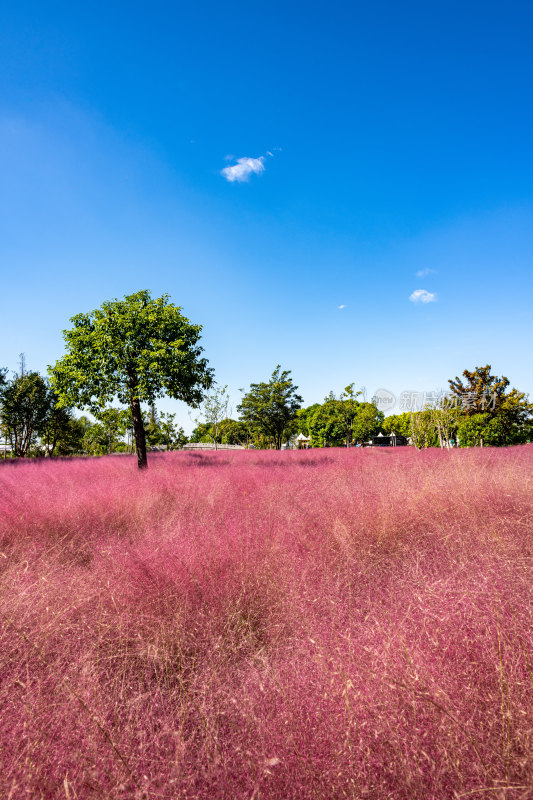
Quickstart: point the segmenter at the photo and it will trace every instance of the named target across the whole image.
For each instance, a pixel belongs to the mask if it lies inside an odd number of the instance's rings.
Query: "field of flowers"
[[[520,799],[533,798],[533,580],[533,445],[502,450],[418,451],[410,449],[353,451],[173,453],[152,456],[147,472],[138,472],[131,457],[0,465],[0,797],[10,800],[165,798],[169,800],[291,800],[357,798],[373,800]]]

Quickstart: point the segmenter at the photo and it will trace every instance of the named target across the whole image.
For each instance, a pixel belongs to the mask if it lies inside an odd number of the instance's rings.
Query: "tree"
[[[410,412],[403,412],[405,413],[390,415],[384,418],[381,428],[383,433],[389,435],[393,432],[397,435],[403,436],[407,438],[411,436],[411,427]]]
[[[101,307],[89,313],[72,316],[73,328],[63,331],[67,352],[49,371],[53,389],[58,394],[61,404],[87,408],[97,414],[98,409],[115,399],[129,407],[133,425],[139,469],[147,467],[146,440],[141,407],[142,402],[152,404],[166,392],[170,396],[196,406],[202,399],[204,391],[212,384],[212,371],[201,356],[203,350],[199,345],[201,326],[192,324],[180,313],[181,309],[168,301],[168,295],[153,299],[148,291],[141,291],[119,300],[105,301]]]
[[[46,416],[40,429],[41,445],[44,445],[45,453],[51,457],[57,452],[63,455],[78,450],[81,446],[84,431],[77,425],[71,408],[58,406],[58,398],[50,389],[50,401]]]
[[[377,433],[383,424],[384,416],[383,412],[378,410],[374,403],[364,402],[358,403],[352,427],[353,438],[363,444],[372,436]]]
[[[219,427],[223,419],[227,418],[229,403],[229,396],[227,392],[227,385],[223,387],[215,385],[205,394],[203,401],[198,406],[199,412],[205,423],[210,426],[210,432],[216,451],[219,438]],[[197,424],[201,424],[201,419],[195,419]]]
[[[483,446],[486,442],[487,427],[490,421],[490,416],[486,413],[478,413],[469,415],[462,415],[458,423],[457,434],[461,447],[470,447]]]
[[[297,394],[297,388],[290,377],[290,371],[281,371],[281,366],[277,365],[268,382],[256,383],[251,384],[250,389],[243,397],[238,409],[243,421],[248,423],[253,431],[272,440],[276,449],[281,449],[282,440],[288,437],[293,431],[296,414],[302,403],[302,397]]]
[[[149,422],[145,427],[147,444],[152,447],[163,446],[170,450],[180,449],[188,440],[182,427],[178,427],[175,422],[175,414],[162,412],[158,413],[154,403],[150,410]]]
[[[417,450],[423,449],[437,445],[437,434],[434,415],[434,409],[429,407],[419,411],[410,413],[411,425],[410,437]]]
[[[345,417],[342,407],[342,402],[338,400],[332,392],[329,393],[323,404],[318,406],[310,417],[309,424],[309,432],[312,447],[335,446],[340,446],[344,443],[346,431],[345,424]]]
[[[200,423],[193,431],[188,440],[192,443],[206,443],[212,441],[211,425],[208,423]]]
[[[125,444],[123,438],[126,434],[130,417],[128,409],[118,409],[114,407],[108,407],[99,410],[95,415],[98,424],[91,427],[91,433],[99,425],[101,428],[105,445],[105,453],[110,454],[116,450],[118,446]]]
[[[307,437],[310,437],[310,422],[313,415],[320,407],[320,403],[316,403],[308,407],[299,409],[296,416],[296,430],[297,434],[301,433]]]
[[[344,424],[345,432],[346,446],[349,446],[354,437],[354,420],[358,414],[361,415],[361,403],[355,399],[363,392],[354,390],[354,382],[346,387],[340,396],[340,409]]]
[[[33,371],[27,372],[23,360],[21,360],[21,371],[10,380],[3,380],[0,389],[0,421],[3,433],[10,442],[12,452],[15,457],[26,457],[43,429],[50,410],[53,397],[46,382],[38,372]]]
[[[382,423],[384,416],[373,403],[361,402],[355,399],[361,393],[353,391],[353,383],[344,390],[337,400],[333,391],[326,397],[324,403],[316,406],[309,420],[309,432],[312,447],[335,446],[348,446],[354,441],[359,441],[363,443],[371,436],[378,431]]]
[[[221,443],[226,444],[247,446],[250,442],[251,438],[251,433],[248,424],[241,420],[234,420],[229,418],[221,421],[219,428],[220,439]]]
[[[463,370],[462,376],[466,379],[465,383],[456,376],[455,380],[449,380],[451,395],[462,408],[462,413],[468,416],[481,413],[489,413],[491,417],[497,413],[502,402],[506,396],[505,391],[509,385],[509,380],[505,377],[500,378],[490,374],[491,364],[483,367],[476,367],[474,371]]]
[[[166,446],[168,450],[173,450],[180,449],[188,442],[188,438],[185,433],[183,427],[176,425],[175,420],[176,415],[168,412],[162,412],[160,415],[160,420],[159,422],[161,435],[160,444]]]
[[[438,406],[432,409],[432,420],[437,434],[440,447],[449,449],[452,445],[452,439],[456,438],[458,423],[460,416],[460,409],[446,396]]]
[[[491,374],[491,366],[476,367],[474,371],[464,370],[465,384],[457,377],[449,382],[451,393],[451,400],[459,404],[462,417],[476,417],[475,425],[469,427],[461,421],[459,436],[461,443],[477,440],[481,446],[485,444],[500,446],[528,441],[533,413],[533,404],[529,402],[526,395],[514,388],[506,392],[510,382],[506,377],[498,377]]]

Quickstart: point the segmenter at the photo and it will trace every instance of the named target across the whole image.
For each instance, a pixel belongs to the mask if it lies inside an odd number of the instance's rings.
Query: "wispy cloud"
[[[342,310],[342,309],[346,308],[346,305],[344,304],[342,304],[338,306],[338,309]]]
[[[417,277],[424,277],[431,274],[436,274],[437,272],[438,271],[432,268],[427,267],[417,271],[416,274]]]
[[[437,301],[437,295],[424,289],[417,289],[410,295],[409,300],[414,303],[421,303],[425,304]]]
[[[265,157],[261,156],[257,158],[246,157],[238,158],[236,164],[226,167],[221,170],[221,175],[229,182],[247,182],[252,174],[260,174],[264,172],[265,168]]]

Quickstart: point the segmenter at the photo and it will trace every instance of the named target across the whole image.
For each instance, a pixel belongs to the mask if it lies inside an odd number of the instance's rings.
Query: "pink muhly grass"
[[[501,450],[483,449],[452,452],[414,450],[180,453],[153,456],[147,473],[138,474],[128,457],[1,465],[0,471],[0,621],[2,636],[0,655],[0,796],[8,798],[196,798],[234,800],[333,798],[420,800],[467,797],[533,798],[533,693],[532,620],[533,446]]]

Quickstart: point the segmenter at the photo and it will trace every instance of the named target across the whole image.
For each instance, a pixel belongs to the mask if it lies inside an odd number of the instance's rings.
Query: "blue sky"
[[[156,295],[167,292],[190,319],[204,326],[203,345],[220,383],[228,385],[237,403],[239,388],[267,378],[278,363],[291,370],[307,405],[353,381],[372,395],[375,389],[431,391],[445,387],[447,379],[485,362],[533,396],[532,358],[533,230],[532,151],[533,5],[529,2],[493,2],[163,3],[0,3],[0,260],[3,294],[0,322],[0,364],[15,370],[19,352],[25,352],[29,367],[43,370],[64,352],[61,334],[73,314],[98,307],[103,300],[148,288]],[[184,405],[168,400],[161,407],[175,411],[187,430],[192,426]]]

